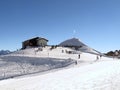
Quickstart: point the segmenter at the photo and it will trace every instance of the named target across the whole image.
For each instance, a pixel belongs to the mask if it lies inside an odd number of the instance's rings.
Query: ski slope
[[[6,80],[0,81],[0,90],[119,90],[120,88],[119,84],[120,82],[120,61],[117,60],[113,61],[110,60],[106,61],[98,62],[82,66],[79,65],[72,68],[61,70],[54,72],[49,73],[41,75],[31,76],[19,78],[10,79]]]
[[[0,81],[0,90],[118,90],[120,89],[119,85],[120,77],[119,79],[120,73],[120,61],[117,59],[110,58],[104,57],[98,60],[96,60],[96,55],[94,54],[77,51],[74,50],[69,48],[58,47],[54,49],[51,50],[49,46],[48,47],[42,48],[42,52],[39,48],[30,48],[23,50],[18,51],[8,55],[2,56],[0,58],[0,72],[3,77],[6,77],[6,75],[10,76],[14,76],[11,78],[3,80]],[[58,69],[54,71],[50,71],[43,74],[39,73],[33,74],[29,74],[32,73],[39,72],[41,71],[54,69],[63,67],[63,66],[67,64],[68,65],[73,65],[67,68]],[[16,75],[25,75],[21,77],[14,77]],[[66,51],[72,51],[72,53],[66,53]],[[80,59],[78,59],[78,54],[80,54]],[[77,63],[79,64],[75,65],[75,61],[79,62]]]
[[[31,48],[23,50],[18,51],[11,54],[5,55],[0,57],[0,80],[8,78],[12,78],[14,77],[28,74],[37,73],[50,70],[54,69],[68,66],[75,63],[75,60],[71,59],[68,54],[64,53],[64,54],[61,53],[61,49],[58,49],[60,48],[51,51],[50,48],[51,47],[45,47],[43,51],[39,51],[35,52],[38,48]],[[49,55],[48,57],[48,53],[49,51]],[[68,48],[67,50],[69,50]],[[61,55],[63,56],[60,56]],[[66,58],[63,58],[64,57]]]
[[[51,47],[49,46],[44,48],[39,47],[35,48],[30,48],[22,50],[17,51],[10,54],[6,55],[0,57],[0,79],[4,79],[14,77],[28,74],[41,72],[50,70],[58,68],[65,67],[70,65],[74,65],[76,62],[76,61],[80,63],[81,64],[91,63],[95,61],[96,61],[96,55],[88,53],[86,53],[74,50],[69,48],[59,47],[55,48],[51,50]],[[109,58],[103,57],[102,58],[102,59],[106,60]],[[71,54],[65,52],[68,51],[72,52]],[[78,55],[80,54],[80,59],[78,59]],[[42,51],[40,50],[38,49],[42,49]]]
[[[42,48],[42,51],[39,51],[39,47],[37,48],[30,48],[23,50],[18,51],[8,55],[11,56],[24,56],[31,57],[46,58],[56,58],[63,59],[67,59],[72,58],[70,59],[78,60],[78,54],[81,54],[81,60],[86,61],[92,61],[96,60],[96,54],[97,54],[99,53],[94,54],[90,54],[94,52],[91,51],[91,49],[87,49],[87,52],[86,49],[81,52],[82,51],[76,51],[76,50],[64,47],[58,47],[54,49],[50,50],[51,46],[46,46],[48,47]],[[65,52],[67,51],[71,51],[73,53],[70,54]],[[63,49],[64,52],[62,52]],[[89,53],[87,53],[88,51]]]

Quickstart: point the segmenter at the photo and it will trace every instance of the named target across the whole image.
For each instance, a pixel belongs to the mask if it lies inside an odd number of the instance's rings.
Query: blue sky
[[[58,44],[63,41],[70,38],[75,37],[79,38],[80,40],[89,46],[93,48],[102,52],[106,52],[110,50],[120,49],[119,35],[120,33],[120,0],[0,0],[0,40],[1,42],[0,49],[4,49],[15,50],[21,48],[21,42],[27,39],[38,36],[47,38],[49,41],[48,45],[49,44]],[[73,32],[75,29],[76,33],[74,35]]]

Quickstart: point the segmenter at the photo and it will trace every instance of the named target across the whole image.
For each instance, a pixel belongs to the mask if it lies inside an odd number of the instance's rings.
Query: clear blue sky
[[[91,47],[97,50],[102,52],[106,52],[110,50],[120,49],[120,40],[119,42],[120,36],[120,0],[0,0],[0,49],[4,49],[15,50],[21,48],[21,42],[27,39],[38,36],[47,38],[49,41],[48,45],[49,44],[58,44],[61,42],[74,36],[78,38],[86,44]],[[74,29],[76,32],[75,36],[73,33]]]

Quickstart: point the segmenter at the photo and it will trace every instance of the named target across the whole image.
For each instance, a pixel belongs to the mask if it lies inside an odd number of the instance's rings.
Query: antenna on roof
[[[73,38],[75,38],[76,30],[73,30]]]

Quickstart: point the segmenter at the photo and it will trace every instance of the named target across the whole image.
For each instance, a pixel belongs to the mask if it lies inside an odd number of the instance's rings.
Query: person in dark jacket
[[[80,59],[80,53],[78,56],[78,59]]]

